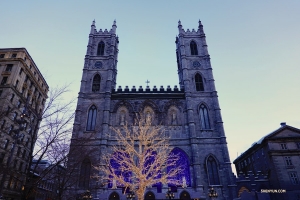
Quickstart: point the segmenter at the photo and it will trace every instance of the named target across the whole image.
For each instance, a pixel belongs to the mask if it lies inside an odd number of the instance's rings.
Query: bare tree
[[[29,146],[29,162],[26,171],[27,178],[23,195],[23,199],[27,199],[35,195],[38,186],[41,182],[54,177],[50,174],[58,168],[58,166],[63,166],[69,151],[69,142],[72,131],[72,125],[74,117],[73,106],[75,99],[65,101],[64,97],[68,94],[68,85],[57,87],[49,91],[49,97],[42,113],[40,113],[36,120],[29,116],[28,120],[28,124],[31,130],[28,144]],[[38,167],[43,159],[49,162],[48,166],[42,169]],[[39,174],[39,176],[32,177],[35,174]]]
[[[151,118],[145,118],[141,112],[140,117],[136,117],[136,120],[133,126],[126,125],[119,128],[112,128],[116,136],[110,136],[112,140],[116,140],[116,145],[112,146],[111,153],[102,156],[102,158],[106,163],[95,167],[100,173],[95,176],[100,181],[111,184],[113,188],[120,186],[128,188],[136,194],[139,200],[144,199],[144,195],[146,188],[155,184],[170,184],[179,185],[183,184],[175,177],[182,173],[183,169],[178,165],[179,157],[176,155],[171,153],[171,149],[169,145],[169,139],[165,134],[162,126],[155,126],[151,124]]]

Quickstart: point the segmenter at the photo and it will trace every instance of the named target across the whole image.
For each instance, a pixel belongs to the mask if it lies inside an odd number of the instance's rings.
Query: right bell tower
[[[206,38],[201,21],[199,20],[198,30],[184,30],[179,20],[178,25],[179,34],[176,38],[176,52],[179,83],[185,94],[186,108],[185,107],[186,127],[189,131],[192,167],[194,175],[194,188],[199,188],[201,193],[208,198],[208,191],[213,187],[215,191],[219,194],[219,199],[233,199],[236,195],[235,183],[230,160],[228,150],[218,98],[213,76],[209,53],[207,47]]]

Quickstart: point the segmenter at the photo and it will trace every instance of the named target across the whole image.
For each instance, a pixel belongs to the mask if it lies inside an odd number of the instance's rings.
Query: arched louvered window
[[[104,51],[105,45],[103,41],[99,42],[97,50],[97,55],[104,55]]]
[[[208,111],[205,105],[202,104],[200,107],[199,113],[200,113],[201,128],[204,129],[210,129],[211,127],[210,128],[209,116]]]
[[[86,158],[87,159],[84,159],[81,165],[79,181],[79,187],[83,189],[89,189],[90,174],[91,168],[91,164],[90,160]]]
[[[87,125],[86,130],[89,131],[93,131],[95,130],[95,126],[97,114],[97,110],[96,106],[93,105],[89,110],[88,113]]]
[[[196,91],[204,91],[204,88],[202,76],[198,73],[195,75],[195,83]]]
[[[191,41],[190,45],[191,55],[198,55],[197,44],[193,41]]]
[[[100,91],[100,83],[101,79],[99,74],[96,74],[93,79],[92,88],[92,92],[96,92]]]
[[[214,156],[209,156],[207,159],[207,171],[208,175],[209,185],[220,185],[219,175],[218,170],[217,162],[216,161],[213,157]]]

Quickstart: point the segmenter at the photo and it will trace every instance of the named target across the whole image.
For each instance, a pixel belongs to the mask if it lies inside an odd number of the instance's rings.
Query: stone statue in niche
[[[177,125],[177,118],[176,111],[173,111],[171,114],[171,125]]]
[[[120,114],[120,125],[123,125],[121,126],[125,125],[125,114],[126,113],[122,112]]]
[[[149,111],[148,111],[147,110],[146,117],[146,123],[151,123],[151,117],[152,119],[151,114]]]

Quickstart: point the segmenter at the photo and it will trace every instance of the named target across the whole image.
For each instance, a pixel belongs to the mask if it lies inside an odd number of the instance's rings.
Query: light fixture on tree
[[[208,194],[211,199],[217,198],[218,196],[217,192],[215,191],[213,187],[212,186],[209,190],[209,194]]]
[[[82,199],[85,200],[91,200],[93,198],[90,191],[89,190],[85,190],[87,191],[83,193]]]
[[[181,179],[183,180],[182,187],[185,188],[187,187],[186,178],[184,177]]]
[[[169,186],[167,193],[166,194],[166,198],[169,199],[174,199],[175,197],[174,193],[172,192],[170,187]]]
[[[127,200],[131,200],[135,199],[135,193],[133,191],[129,191],[129,194],[128,192],[126,196]]]

